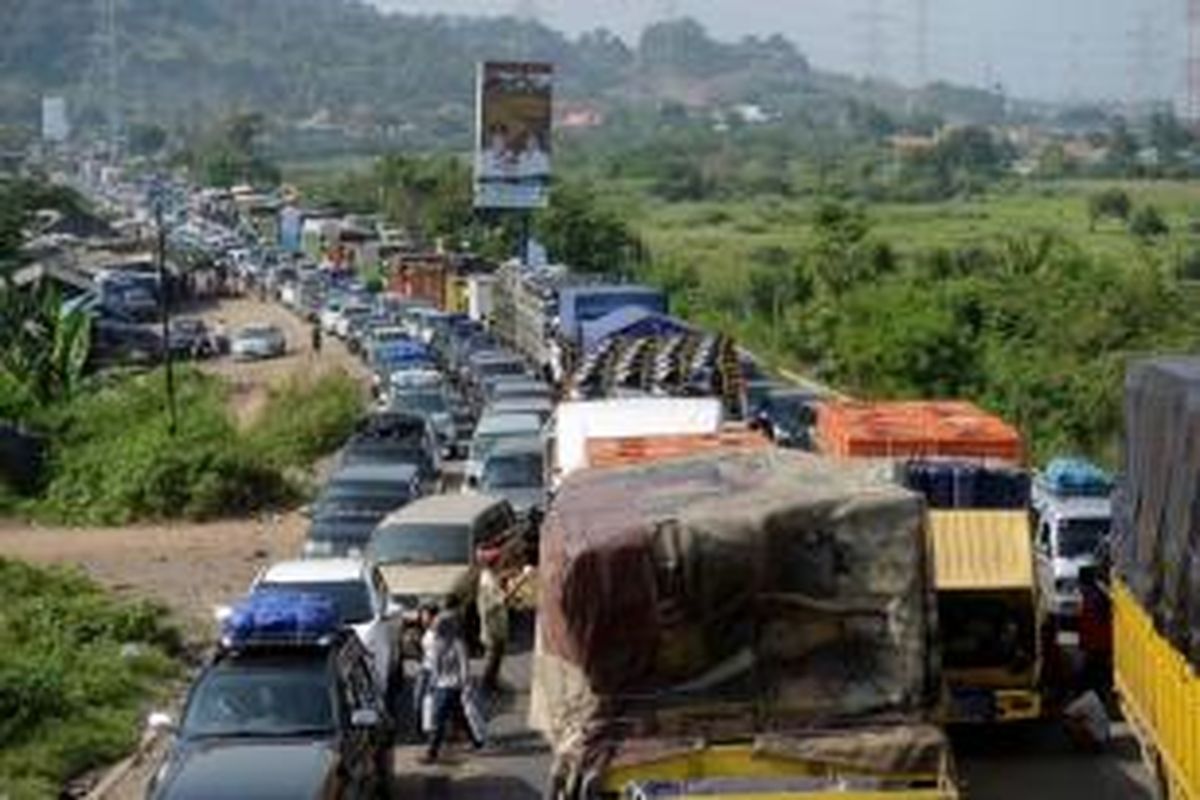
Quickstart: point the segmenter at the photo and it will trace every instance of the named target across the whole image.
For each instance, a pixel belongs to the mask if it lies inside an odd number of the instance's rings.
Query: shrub
[[[307,467],[316,459],[333,451],[350,435],[362,410],[363,396],[361,387],[345,372],[339,371],[325,374],[316,379],[296,377],[283,386],[272,391],[270,398],[249,438],[250,448],[278,468]]]
[[[1170,231],[1169,226],[1157,208],[1151,205],[1140,207],[1134,214],[1130,222],[1130,232],[1138,238],[1147,241],[1158,237],[1167,235]]]
[[[239,433],[229,417],[223,385],[216,379],[185,369],[177,379],[178,427],[172,436],[164,404],[161,373],[118,379],[43,415],[52,438],[48,489],[32,509],[37,516],[67,523],[124,524],[135,520],[177,518],[206,519],[280,507],[296,500],[301,490],[288,478],[289,470],[307,467],[317,458],[333,450],[350,432],[363,404],[359,387],[344,373],[329,374],[314,381],[300,378],[273,392],[258,424],[247,432]]]
[[[148,605],[116,602],[80,574],[57,569],[40,569],[0,557],[0,785],[13,798],[57,796],[63,781],[117,758],[134,746],[138,719],[146,704],[177,671],[172,657],[180,654],[179,632],[163,623],[164,610]]]

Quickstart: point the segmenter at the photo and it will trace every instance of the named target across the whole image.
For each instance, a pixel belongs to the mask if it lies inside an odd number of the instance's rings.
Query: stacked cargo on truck
[[[922,499],[867,467],[769,448],[579,472],[569,475],[549,509],[541,540],[541,576],[530,722],[552,742],[555,760],[551,785],[553,797],[658,797],[667,786],[679,796],[734,797],[955,798],[951,752],[940,729],[931,722],[939,683],[928,643],[934,633]]]
[[[1025,450],[1019,433],[1009,424],[969,403],[948,401],[880,402],[833,401],[819,407],[817,440],[830,455],[890,464],[901,484],[925,496],[928,509],[928,536],[935,563],[932,576],[939,614],[938,646],[943,663],[941,716],[947,723],[996,723],[1034,719],[1042,714],[1042,634],[1045,616],[1037,582],[1029,514],[1030,478],[1021,463]]]

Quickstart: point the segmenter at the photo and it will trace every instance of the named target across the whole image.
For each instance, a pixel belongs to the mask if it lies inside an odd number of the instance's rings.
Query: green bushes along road
[[[110,598],[82,575],[57,569],[42,569],[0,558],[0,794],[11,800],[55,797],[66,780],[119,758],[134,746],[139,722],[149,702],[161,695],[177,668],[180,642],[178,633],[161,622],[165,612],[151,605],[121,603]]]

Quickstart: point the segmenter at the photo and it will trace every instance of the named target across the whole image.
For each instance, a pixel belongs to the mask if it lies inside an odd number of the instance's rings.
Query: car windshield
[[[276,333],[275,329],[268,327],[248,327],[243,329],[239,332],[239,336],[243,338],[255,338],[257,339],[273,337]]]
[[[445,413],[449,411],[449,405],[444,394],[438,391],[409,391],[396,394],[393,398],[392,405],[393,409],[409,410],[427,414]]]
[[[344,516],[358,514],[385,514],[400,507],[411,499],[409,490],[399,488],[391,491],[353,492],[338,492],[322,494],[313,505],[313,518]]]
[[[335,728],[328,670],[323,659],[298,657],[283,663],[225,665],[211,671],[197,684],[186,709],[182,729],[184,737],[273,736],[327,734]]]
[[[375,562],[387,564],[457,564],[468,563],[470,556],[469,530],[463,524],[402,524],[379,529],[373,534],[368,550],[369,557]]]
[[[374,614],[366,584],[360,580],[351,581],[321,582],[299,582],[277,583],[265,582],[258,585],[258,590],[281,590],[321,595],[330,599],[337,608],[341,623],[345,625],[361,624],[370,621]]]
[[[1095,519],[1071,519],[1060,522],[1058,536],[1058,557],[1072,559],[1093,555],[1107,536],[1111,527],[1111,520],[1107,518]]]
[[[481,481],[482,488],[487,489],[522,488],[535,488],[543,485],[543,459],[541,453],[527,453],[495,455],[489,458],[485,464]]]
[[[482,377],[505,375],[517,375],[523,373],[524,369],[523,365],[519,362],[515,361],[499,361],[495,362],[485,362],[477,367],[478,374]]]

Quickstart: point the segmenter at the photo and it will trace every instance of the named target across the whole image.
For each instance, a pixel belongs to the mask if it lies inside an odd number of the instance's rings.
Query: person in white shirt
[[[463,706],[463,696],[469,677],[469,661],[461,630],[461,625],[456,602],[452,598],[438,615],[422,640],[423,650],[422,664],[429,674],[428,682],[433,694],[433,728],[425,758],[429,764],[436,760],[452,719],[462,726],[477,750],[483,746],[467,721]]]

